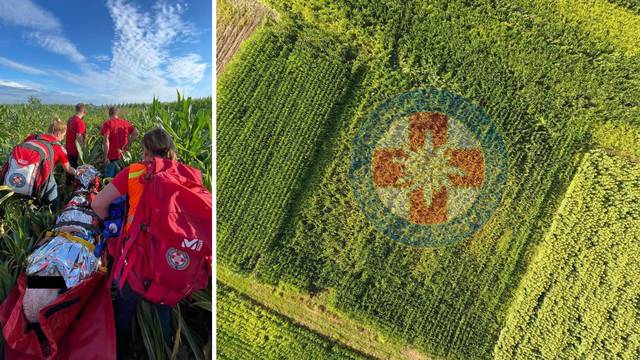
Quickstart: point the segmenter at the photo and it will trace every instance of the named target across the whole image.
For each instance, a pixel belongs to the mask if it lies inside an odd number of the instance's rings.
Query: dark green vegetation
[[[437,1],[268,1],[280,14],[295,24],[270,27],[253,37],[231,64],[228,73],[218,83],[218,260],[238,270],[252,272],[267,282],[285,281],[313,293],[329,287],[335,291],[334,307],[366,323],[374,322],[393,336],[418,346],[433,355],[450,358],[491,358],[515,293],[532,259],[533,248],[543,240],[578,165],[582,153],[597,144],[620,152],[636,152],[623,138],[612,138],[605,128],[636,129],[640,120],[640,64],[633,34],[623,28],[591,34],[592,29],[607,28],[606,18],[590,18],[584,12],[567,15],[571,2],[559,10],[555,2],[498,2]],[[478,233],[453,248],[413,248],[397,243],[379,232],[366,219],[354,199],[348,179],[352,142],[362,122],[384,100],[414,89],[437,86],[476,102],[497,126],[508,148],[509,176],[501,206]],[[318,94],[310,80],[303,89],[296,81],[281,81],[288,58],[281,55],[286,48],[299,46],[302,31],[338,42],[355,56],[349,71],[350,80],[341,80],[344,88],[341,104],[324,120],[325,130],[296,123],[268,107],[287,99],[307,99],[303,101],[291,101],[291,112],[309,111],[306,104],[332,105],[323,98],[339,91],[328,87]],[[323,56],[311,56],[302,70],[311,78],[324,65],[327,56],[348,67],[339,54],[324,49]],[[281,163],[282,155],[263,158],[270,152],[290,155],[302,151],[299,160]],[[619,21],[637,21],[638,14],[623,10]],[[251,121],[256,115],[275,120],[262,122],[259,130]],[[316,136],[306,139],[309,130],[321,135],[321,141],[317,147]],[[251,170],[237,170],[238,177],[227,174],[230,168]],[[598,10],[615,6],[599,1]],[[279,130],[284,122],[291,133]],[[277,84],[273,91],[261,89]],[[279,75],[260,69],[265,66]],[[242,82],[244,93],[236,90]]]
[[[211,98],[191,100],[178,95],[178,101],[171,103],[161,103],[155,100],[150,104],[133,104],[120,106],[120,116],[131,121],[142,135],[146,131],[161,125],[174,137],[180,160],[201,170],[206,184],[210,189],[212,172],[211,129]],[[162,344],[159,323],[153,323],[154,311],[150,306],[139,306],[133,339],[129,339],[129,348],[124,351],[133,359],[164,359],[174,355],[178,359],[202,359],[211,358],[211,289],[194,294],[194,301],[181,303],[173,312],[174,329],[181,329],[175,349],[164,349]],[[6,191],[0,191],[1,205],[4,215],[1,220],[0,241],[0,302],[14,286],[18,275],[22,270],[26,258],[43,235],[54,224],[55,216],[49,209],[33,209],[28,200],[12,197],[5,199]],[[37,132],[46,132],[53,116],[58,116],[65,122],[75,112],[72,105],[44,105],[33,102],[21,105],[0,105],[0,158],[3,164],[12,148],[29,134]],[[99,131],[102,124],[108,117],[106,107],[88,106],[86,119],[87,129],[87,145],[83,151],[83,163],[89,163],[103,171],[102,137]],[[130,147],[131,161],[142,160],[142,153],[139,139]],[[70,195],[70,189],[65,187],[60,167],[57,174],[60,194]]]
[[[366,359],[363,356],[332,342],[321,335],[293,324],[289,320],[258,305],[243,297],[238,293],[222,285],[217,286],[217,342],[224,346],[219,346],[217,352],[217,358],[233,360],[250,359]]]
[[[217,171],[218,215],[219,238],[218,252],[221,259],[247,269],[252,269],[259,256],[274,239],[285,218],[287,207],[300,187],[304,172],[314,155],[317,143],[326,127],[326,123],[347,85],[349,66],[344,49],[334,42],[322,39],[322,32],[299,32],[289,28],[263,32],[229,69],[222,80],[225,86],[219,88],[217,113],[219,120],[217,134],[218,164]],[[322,49],[332,49],[328,55]]]
[[[626,8],[639,14],[640,14],[640,1],[634,0],[609,0],[609,2],[620,6],[621,7]]]
[[[611,359],[615,358],[640,359],[640,340],[637,333],[640,328],[640,286],[636,280],[640,278],[640,269],[637,265],[640,252],[640,164],[596,150],[586,155],[555,217],[549,233],[541,244],[517,292],[496,349],[496,358],[505,359],[560,358],[584,358],[597,354],[594,358]]]

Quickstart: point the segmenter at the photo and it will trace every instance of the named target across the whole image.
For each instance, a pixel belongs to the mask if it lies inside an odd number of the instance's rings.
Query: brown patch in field
[[[448,134],[447,127],[447,117],[439,113],[421,112],[410,115],[409,136],[409,143],[412,151],[416,151],[424,146],[425,138],[425,131],[429,130],[432,134],[434,148],[440,146],[446,143]]]
[[[445,187],[443,187],[438,191],[432,193],[432,199],[431,204],[428,208],[425,203],[425,195],[423,189],[415,189],[410,196],[410,221],[419,224],[434,224],[446,222],[447,218],[447,191]]]
[[[414,349],[408,349],[404,351],[403,351],[402,355],[408,360],[431,360],[433,359],[425,355]]]
[[[216,30],[216,74],[220,74],[226,65],[238,50],[243,42],[252,35],[255,30],[269,20],[275,18],[275,14],[262,4],[255,0],[217,0],[218,8]]]
[[[372,161],[372,172],[374,184],[380,187],[390,187],[388,186],[404,187],[408,184],[399,185],[398,182],[404,175],[403,173],[404,165],[393,160],[397,158],[407,158],[407,154],[401,149],[383,149],[381,150],[375,150]]]
[[[466,175],[462,176],[456,175],[450,175],[449,177],[453,185],[460,187],[478,187],[482,185],[484,178],[485,164],[482,150],[478,149],[456,149],[448,152],[450,160],[450,164],[459,168],[465,171]]]

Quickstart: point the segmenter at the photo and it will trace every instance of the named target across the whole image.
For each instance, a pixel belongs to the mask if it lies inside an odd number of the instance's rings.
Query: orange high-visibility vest
[[[141,178],[146,172],[146,166],[141,163],[136,163],[129,166],[128,183],[129,209],[125,226],[124,230],[128,232],[130,226],[133,221],[134,215],[143,192],[144,186],[141,182]]]

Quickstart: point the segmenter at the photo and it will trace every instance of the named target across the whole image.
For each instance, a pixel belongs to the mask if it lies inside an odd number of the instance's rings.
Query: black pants
[[[78,156],[73,156],[69,155],[68,158],[70,166],[74,168],[74,169],[77,168],[78,164]],[[71,175],[67,174],[66,175],[66,184],[68,185],[72,185],[75,177]]]
[[[115,314],[116,330],[119,336],[130,337],[131,323],[136,311],[138,304],[142,299],[139,295],[135,294],[131,289],[128,283],[125,283],[123,287],[120,291],[115,301]],[[164,339],[168,346],[172,347],[171,339],[172,335],[171,330],[171,307],[166,305],[154,304],[153,306],[155,307],[158,313]]]

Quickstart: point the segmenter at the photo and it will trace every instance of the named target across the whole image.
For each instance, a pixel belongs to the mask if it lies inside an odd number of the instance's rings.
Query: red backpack
[[[8,160],[5,164],[0,174],[4,184],[8,186],[17,194],[31,197],[44,198],[45,185],[51,175],[54,168],[54,156],[53,145],[60,145],[60,142],[52,142],[44,139],[42,134],[37,134],[35,139],[26,141],[14,147]]]
[[[4,357],[0,357],[9,360],[77,360],[92,359],[109,360],[116,359],[116,342],[115,325],[110,293],[110,283],[105,273],[97,272],[78,285],[59,295],[52,303],[41,310],[39,317],[39,327],[29,323],[23,312],[23,302],[28,281],[25,274],[21,273],[15,286],[0,305],[0,323],[4,340]]]
[[[208,287],[211,274],[212,230],[212,195],[202,184],[200,171],[178,162],[159,158],[146,163],[147,167],[146,172],[141,178],[144,188],[128,233],[121,234],[115,255],[111,254],[114,258],[114,271],[112,275],[118,280],[121,288],[127,281],[132,289],[150,302],[174,306],[193,292]]]

